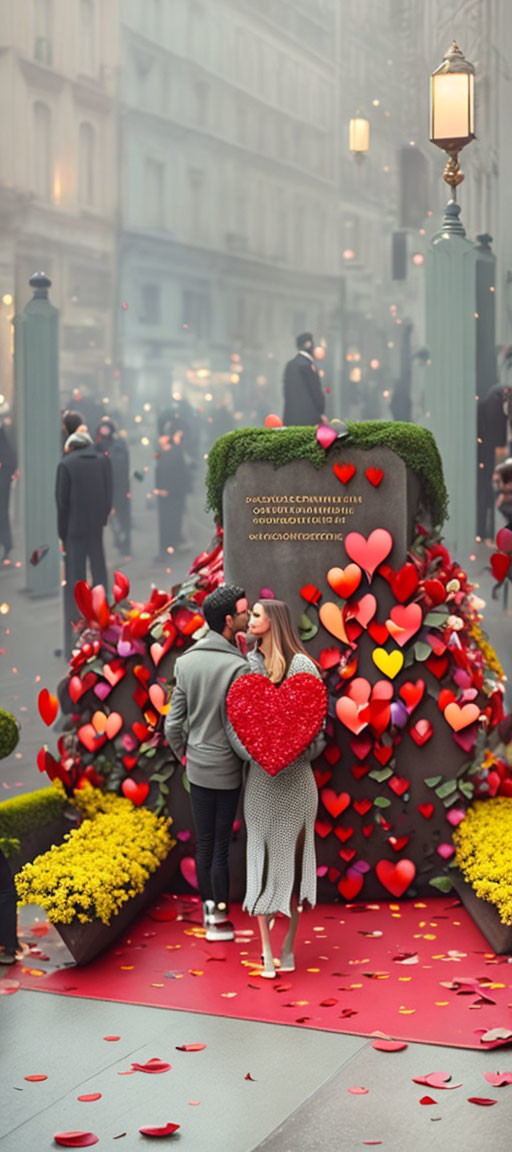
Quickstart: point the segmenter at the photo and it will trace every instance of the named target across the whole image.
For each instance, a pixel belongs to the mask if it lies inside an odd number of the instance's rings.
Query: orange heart
[[[123,718],[118,712],[111,712],[108,717],[105,728],[105,734],[109,740],[113,740],[123,726]]]
[[[344,569],[338,567],[334,567],[329,570],[327,574],[327,580],[330,586],[337,595],[344,599],[348,599],[358,588],[362,578],[362,570],[358,565],[351,563]]]
[[[469,703],[461,707],[455,702],[448,704],[444,710],[444,717],[454,732],[458,732],[478,720],[480,713],[480,708],[475,704]]]
[[[325,629],[346,645],[348,645],[349,641],[345,630],[345,626],[341,609],[336,604],[329,602],[322,604],[319,610],[319,615],[320,621]]]
[[[149,689],[149,697],[156,711],[162,715],[166,715],[169,710],[170,705],[166,701],[166,695],[164,689],[160,684],[152,684]]]
[[[97,734],[102,734],[105,732],[107,723],[107,718],[106,714],[98,710],[93,715],[91,723]]]
[[[58,698],[45,688],[39,692],[38,699],[38,707],[39,713],[42,719],[47,726],[51,726],[57,717],[59,706]]]
[[[103,733],[98,733],[91,723],[84,725],[78,729],[78,736],[81,742],[89,752],[93,753],[98,751],[105,742],[106,737]]]

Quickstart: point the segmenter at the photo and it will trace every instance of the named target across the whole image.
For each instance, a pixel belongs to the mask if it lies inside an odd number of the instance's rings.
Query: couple
[[[170,748],[182,760],[185,752],[196,838],[197,881],[202,899],[207,940],[234,939],[233,927],[228,919],[229,881],[228,863],[229,845],[242,784],[242,762],[249,758],[226,717],[226,694],[234,680],[250,671],[268,676],[276,685],[289,676],[305,672],[319,677],[317,665],[307,654],[295,630],[286,603],[274,600],[257,601],[250,612],[243,588],[225,584],[206,597],[202,607],[210,632],[177,660],[171,708],[164,727]],[[317,806],[317,791],[310,761],[320,753],[324,741],[321,735],[299,758],[277,776],[271,778],[256,762],[250,761],[244,797],[244,812],[247,828],[247,885],[244,908],[258,919],[262,943],[263,977],[276,977],[270,937],[272,919],[279,911],[291,919],[283,946],[280,971],[294,971],[293,944],[302,902],[316,903],[316,870],[314,828]],[[236,637],[247,629],[257,644],[246,661],[239,652]]]

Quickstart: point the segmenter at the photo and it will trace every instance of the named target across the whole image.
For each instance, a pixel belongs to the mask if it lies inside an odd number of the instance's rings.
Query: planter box
[[[37,856],[45,853],[54,845],[61,844],[66,834],[71,831],[78,821],[78,816],[73,820],[64,814],[45,824],[42,824],[32,830],[20,836],[20,850],[9,857],[9,863],[13,874],[21,870],[25,863],[33,861]]]
[[[500,919],[499,914],[495,906],[489,902],[478,897],[470,884],[464,879],[460,873],[455,873],[451,878],[455,889],[467,911],[490,945],[493,950],[497,955],[512,954],[512,926],[503,924]]]
[[[113,944],[139,914],[159,896],[169,883],[179,863],[179,855],[174,847],[156,871],[150,877],[143,892],[127,901],[107,926],[97,919],[88,923],[82,924],[76,920],[68,924],[55,923],[55,927],[78,965],[83,965],[88,963]]]

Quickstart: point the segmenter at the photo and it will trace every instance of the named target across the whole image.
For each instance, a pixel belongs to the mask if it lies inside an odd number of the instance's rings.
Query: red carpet
[[[481,1035],[493,1028],[512,1027],[512,968],[507,957],[496,957],[462,907],[452,897],[367,905],[323,905],[301,916],[296,953],[297,971],[269,981],[259,977],[259,936],[257,925],[237,907],[232,911],[237,934],[235,944],[207,944],[199,923],[199,904],[191,898],[164,896],[112,950],[85,968],[76,967],[52,926],[36,925],[29,933],[32,968],[26,962],[9,970],[8,976],[20,981],[21,988],[71,995],[365,1035],[378,1032],[400,1039],[466,1047],[481,1047]],[[275,956],[285,933],[287,921],[278,919],[273,934]]]

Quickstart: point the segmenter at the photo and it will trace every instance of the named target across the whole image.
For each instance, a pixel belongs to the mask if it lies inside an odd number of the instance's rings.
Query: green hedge
[[[61,816],[67,803],[67,797],[52,786],[41,790],[20,795],[0,803],[0,841],[3,845],[4,852],[15,851],[17,847],[15,842],[20,840],[38,827],[46,825]]]
[[[242,463],[248,461],[271,461],[276,469],[297,459],[307,460],[317,468],[322,468],[329,459],[330,452],[322,450],[316,438],[316,429],[312,427],[295,427],[281,430],[258,428],[241,429],[222,436],[213,445],[209,454],[206,484],[207,492],[207,506],[222,522],[222,498],[224,485]],[[409,423],[396,421],[367,421],[358,423],[348,422],[349,436],[342,444],[368,450],[378,447],[386,447],[398,454],[407,466],[418,475],[422,485],[424,502],[435,526],[441,526],[447,515],[448,496],[444,481],[441,459],[434,437],[430,431]]]

